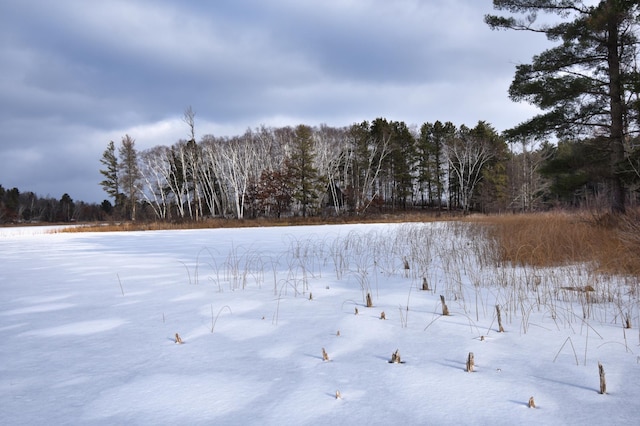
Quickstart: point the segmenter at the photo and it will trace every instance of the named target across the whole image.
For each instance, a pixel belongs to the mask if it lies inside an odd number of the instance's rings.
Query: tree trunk
[[[611,125],[610,132],[610,148],[611,152],[610,156],[611,178],[611,209],[613,213],[625,213],[625,188],[617,171],[619,165],[624,159],[624,110],[622,100],[622,86],[620,66],[620,58],[618,50],[619,36],[619,20],[614,0],[607,0],[608,15],[607,28],[608,35],[607,40],[607,59],[609,71],[609,90]]]

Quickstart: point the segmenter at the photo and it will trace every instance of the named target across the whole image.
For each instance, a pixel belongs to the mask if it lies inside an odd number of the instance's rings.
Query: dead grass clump
[[[606,380],[604,368],[600,362],[598,362],[599,375],[600,381],[600,394],[605,394],[607,393],[606,386]]]
[[[427,280],[426,277],[423,277],[422,288],[423,291],[430,291],[429,285]]]
[[[541,267],[547,267],[579,262],[589,263],[599,270],[615,273],[628,273],[640,276],[640,245],[640,212],[616,218],[606,215],[553,213],[501,216],[473,217],[468,220],[483,224],[486,237],[490,240],[493,252],[496,257],[495,261],[517,265],[525,265]]]
[[[466,363],[466,371],[469,372],[473,372],[474,370],[475,363],[474,359],[474,355],[473,352],[469,352]]]
[[[325,361],[329,361],[329,357],[325,349],[326,348],[322,348],[322,360]]]
[[[366,307],[371,308],[369,307],[373,307],[372,299],[370,293],[367,293],[366,298]]]
[[[622,244],[627,250],[627,256],[628,268],[632,269],[635,273],[635,275],[640,275],[640,209],[634,209],[636,210],[631,210],[625,215],[619,216],[616,228],[617,235]]]
[[[442,308],[442,315],[444,316],[448,316],[450,315],[448,307],[445,302],[445,299],[443,295],[440,295],[441,302]]]

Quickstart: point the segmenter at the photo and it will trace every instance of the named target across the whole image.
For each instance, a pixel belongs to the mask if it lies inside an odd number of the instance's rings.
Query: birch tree
[[[245,203],[251,175],[251,170],[256,171],[252,163],[257,160],[251,147],[251,132],[247,131],[244,136],[233,138],[226,143],[217,152],[219,160],[218,163],[221,167],[222,176],[228,188],[228,195],[230,199],[230,204],[233,208],[235,217],[240,219],[244,217]]]
[[[390,134],[377,138],[373,136],[368,122],[352,125],[349,131],[350,146],[346,155],[345,178],[353,207],[357,213],[364,213],[375,199],[380,195],[379,188],[376,184],[380,174],[384,160],[388,154],[390,138]]]
[[[481,138],[466,126],[462,125],[454,138],[452,138],[446,146],[445,151],[450,171],[454,176],[458,186],[459,204],[467,214],[471,206],[471,199],[477,185],[482,178],[482,169],[490,160],[493,156],[490,144]]]
[[[143,183],[143,189],[141,192],[144,198],[152,208],[157,218],[161,220],[165,220],[170,218],[170,195],[168,181],[170,174],[170,165],[166,153],[166,147],[158,146],[141,152],[139,157],[141,180]]]
[[[341,187],[344,182],[341,182],[341,175],[340,170],[346,159],[346,143],[345,130],[340,128],[338,129],[323,125],[317,130],[316,141],[316,161],[318,173],[323,177],[327,184],[327,193],[330,199],[328,200],[336,215],[340,214],[342,208],[344,203],[342,198]]]
[[[222,215],[226,210],[227,204],[225,195],[222,190],[222,177],[221,170],[222,166],[219,162],[220,156],[215,153],[219,149],[217,140],[211,135],[205,135],[200,143],[202,159],[201,164],[200,173],[202,185],[202,194],[209,213],[213,216]]]

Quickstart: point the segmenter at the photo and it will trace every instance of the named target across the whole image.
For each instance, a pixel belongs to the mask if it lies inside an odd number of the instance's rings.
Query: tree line
[[[22,192],[16,187],[7,189],[0,185],[0,224],[5,223],[45,222],[49,223],[83,221],[97,221],[109,219],[109,213],[102,206],[81,201],[74,201],[69,194],[65,193],[58,199],[49,196],[45,197],[40,196],[30,191]]]
[[[103,155],[103,187],[113,198],[116,208],[133,220],[141,212],[161,220],[192,219],[213,216],[242,218],[262,216],[279,217],[283,215],[362,214],[372,209],[398,210],[418,207],[472,209],[471,195],[481,188],[487,193],[501,191],[499,178],[484,178],[506,155],[506,145],[491,126],[481,121],[474,129],[447,123],[426,124],[419,130],[408,127],[405,123],[378,119],[340,128],[326,126],[312,127],[305,125],[277,128],[262,127],[234,137],[203,136],[197,144],[193,138],[179,141],[171,146],[158,146],[137,153],[131,136],[123,137],[117,156],[115,145],[112,141]],[[192,130],[194,114],[188,109],[184,117]]]
[[[608,153],[602,149],[600,138],[562,140],[554,144],[521,138],[507,139],[486,122],[480,121],[472,128],[439,121],[418,126],[380,118],[339,128],[327,126],[260,127],[232,137],[203,136],[197,144],[194,138],[138,151],[131,136],[125,135],[118,145],[111,140],[101,158],[103,179],[100,184],[111,199],[99,205],[73,201],[66,192],[60,199],[39,197],[31,192],[20,193],[17,188],[6,190],[0,185],[0,222],[32,221],[59,222],[117,219],[150,220],[197,220],[208,217],[247,218],[292,216],[347,215],[418,210],[471,212],[532,212],[555,208],[606,208],[611,201]],[[628,189],[627,204],[637,205],[640,185],[640,150],[635,148],[619,167],[620,176]],[[191,135],[195,135],[194,114],[189,109],[185,115]],[[631,145],[640,146],[637,138]]]
[[[128,135],[124,136],[118,149],[112,140],[102,156],[104,180],[100,183],[114,201],[114,210],[128,219],[193,220],[209,217],[255,218],[263,217],[341,215],[422,210],[471,212],[537,211],[555,207],[607,206],[610,201],[608,173],[593,147],[599,141],[592,139],[564,140],[554,144],[521,139],[509,142],[488,123],[480,121],[472,128],[447,122],[424,123],[419,127],[382,118],[338,128],[329,126],[263,127],[248,130],[242,135],[231,137],[204,136],[196,143],[194,114],[189,108],[184,114],[191,138],[168,146],[158,146],[141,151],[135,150],[135,140]],[[629,203],[637,202],[638,175],[630,171],[628,175]]]

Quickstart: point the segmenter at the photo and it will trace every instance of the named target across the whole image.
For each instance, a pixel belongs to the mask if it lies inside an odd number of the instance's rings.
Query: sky
[[[108,197],[100,185],[100,159],[110,140],[119,144],[125,134],[134,138],[137,150],[172,144],[190,135],[182,116],[189,106],[195,112],[196,140],[204,135],[233,136],[263,125],[272,127],[323,124],[340,127],[380,117],[413,125],[439,120],[472,126],[482,119],[501,132],[538,113],[532,105],[512,103],[507,92],[517,64],[530,62],[532,56],[551,46],[543,35],[518,32],[493,31],[482,21],[485,14],[494,13],[491,0],[185,0],[95,0],[20,1],[0,0],[0,185],[58,199],[66,192],[75,201],[100,202]]]

